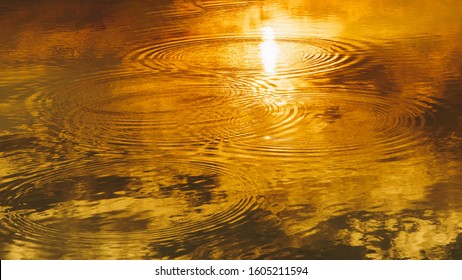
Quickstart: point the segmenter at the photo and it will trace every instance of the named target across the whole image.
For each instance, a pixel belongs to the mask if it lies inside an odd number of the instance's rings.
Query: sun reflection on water
[[[272,27],[265,27],[262,29],[263,35],[263,41],[260,45],[260,54],[262,62],[264,69],[267,74],[275,74],[276,63],[279,53],[279,48],[275,40],[275,33]]]

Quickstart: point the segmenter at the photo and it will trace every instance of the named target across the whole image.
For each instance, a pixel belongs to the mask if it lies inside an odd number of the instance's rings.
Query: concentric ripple
[[[126,58],[127,63],[135,63],[143,69],[149,69],[154,72],[183,73],[204,75],[241,76],[268,76],[291,77],[315,75],[345,71],[358,71],[354,66],[361,62],[365,57],[364,53],[366,49],[363,43],[352,41],[340,41],[318,38],[303,38],[279,37],[271,30],[263,30],[263,34],[254,36],[227,36],[182,38],[140,47],[129,53]]]
[[[165,160],[161,161],[139,161],[132,159],[129,166],[124,160],[109,161],[86,161],[63,168],[45,170],[36,176],[6,185],[1,187],[1,205],[3,212],[2,230],[14,234],[20,241],[42,246],[44,250],[48,247],[52,250],[56,250],[56,244],[68,243],[68,249],[86,247],[137,242],[166,242],[183,238],[196,232],[208,232],[207,238],[213,238],[215,232],[219,232],[223,226],[229,227],[243,219],[250,212],[258,208],[260,204],[253,193],[257,182],[253,177],[246,176],[240,168],[211,162]]]
[[[286,133],[304,116],[297,103],[284,100],[273,94],[260,92],[254,89],[245,88],[218,80],[194,82],[155,76],[138,73],[126,74],[122,72],[104,72],[91,75],[38,93],[29,99],[30,109],[39,123],[48,127],[42,131],[56,135],[58,141],[65,139],[93,149],[123,149],[128,152],[147,151],[158,149],[195,149],[211,142],[236,140],[256,137],[263,134],[277,135]]]
[[[363,88],[351,87],[353,88],[332,88],[312,89],[308,88],[284,93],[280,92],[278,97],[281,102],[297,102],[299,116],[289,130],[286,129],[284,134],[272,135],[270,131],[261,130],[258,137],[249,138],[232,144],[229,148],[233,153],[258,155],[273,158],[277,157],[302,158],[326,156],[346,156],[360,160],[364,160],[373,158],[377,160],[390,160],[414,152],[415,148],[424,145],[427,141],[433,127],[443,120],[437,115],[443,111],[447,112],[449,107],[442,101],[436,98],[431,98],[417,94],[412,98],[396,95],[379,95],[376,91]]]
[[[392,93],[385,95],[372,88],[353,86],[342,88],[333,87],[292,89],[285,91],[269,87],[265,89],[213,78],[196,81],[158,76],[144,73],[102,72],[83,77],[72,82],[37,94],[30,99],[31,109],[40,123],[47,124],[46,132],[94,150],[122,149],[127,153],[137,154],[161,150],[176,153],[180,151],[195,151],[211,145],[218,149],[225,149],[235,154],[300,157],[334,155],[347,155],[368,156],[373,153],[381,160],[387,160],[412,152],[414,148],[426,142],[432,126],[439,122],[438,113],[447,109],[441,100],[418,94],[412,97]]]

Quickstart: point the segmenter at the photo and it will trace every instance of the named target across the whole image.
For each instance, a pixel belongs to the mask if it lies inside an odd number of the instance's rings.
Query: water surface
[[[462,19],[461,1],[344,1],[336,0],[246,1],[188,0],[156,1],[37,1],[21,0],[0,3],[0,110],[0,258],[5,259],[462,259]]]

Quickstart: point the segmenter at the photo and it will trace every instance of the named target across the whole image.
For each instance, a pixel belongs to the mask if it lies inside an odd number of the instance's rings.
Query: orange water
[[[0,211],[0,259],[462,259],[462,7],[460,1],[343,0],[239,1],[217,0],[130,1],[26,0],[0,3]]]

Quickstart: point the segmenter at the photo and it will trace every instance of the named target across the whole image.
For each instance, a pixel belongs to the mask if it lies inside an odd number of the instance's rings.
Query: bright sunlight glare
[[[275,34],[273,28],[269,27],[265,27],[262,29],[263,37],[263,41],[260,45],[260,54],[262,62],[264,69],[267,74],[275,74],[276,64],[279,52],[279,48],[275,40]]]

